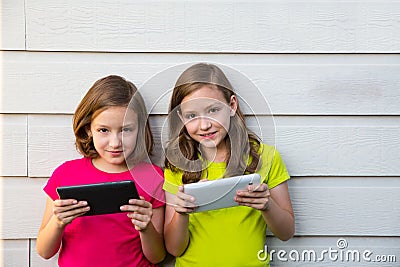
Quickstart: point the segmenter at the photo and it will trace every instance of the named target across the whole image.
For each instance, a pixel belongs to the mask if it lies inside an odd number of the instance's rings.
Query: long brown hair
[[[183,171],[182,180],[184,184],[197,182],[202,178],[204,166],[204,162],[199,157],[200,152],[198,143],[190,137],[178,115],[179,106],[184,98],[200,88],[204,86],[218,90],[222,93],[228,104],[231,100],[231,96],[236,96],[229,81],[221,69],[215,65],[204,63],[198,63],[185,70],[179,77],[175,85],[171,98],[169,109],[169,139],[167,143],[166,153],[165,166],[175,172],[179,171]],[[230,148],[227,161],[227,167],[224,177],[228,177],[245,173],[254,173],[259,169],[260,157],[258,153],[260,146],[260,139],[253,133],[247,129],[243,113],[241,111],[238,103],[236,115],[231,118],[230,126],[225,139],[228,148]]]
[[[148,116],[144,101],[134,84],[120,76],[114,75],[110,75],[96,81],[88,91],[79,104],[73,116],[73,128],[76,140],[75,142],[77,150],[85,157],[96,158],[99,156],[94,146],[92,137],[88,135],[91,123],[96,116],[109,107],[118,106],[128,107],[136,113],[138,120],[138,133],[136,146],[131,155],[127,155],[127,161],[131,161],[135,163],[142,161],[152,152],[153,144],[153,139],[148,120]]]

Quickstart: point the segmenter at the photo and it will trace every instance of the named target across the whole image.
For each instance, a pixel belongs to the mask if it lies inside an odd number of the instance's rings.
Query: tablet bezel
[[[184,185],[184,193],[185,193],[194,197],[197,208],[192,212],[200,212],[238,206],[238,203],[234,201],[234,198],[237,190],[241,190],[244,189],[251,183],[258,186],[261,182],[261,176],[257,173],[252,174],[248,174],[237,176],[202,182],[188,184]]]
[[[107,214],[117,213],[122,212],[120,206],[128,204],[129,199],[140,199],[135,184],[132,180],[122,181],[110,182],[91,184],[67,186],[63,186],[56,189],[60,199],[75,199],[79,201],[87,201],[90,208],[90,210],[82,216],[87,216]]]

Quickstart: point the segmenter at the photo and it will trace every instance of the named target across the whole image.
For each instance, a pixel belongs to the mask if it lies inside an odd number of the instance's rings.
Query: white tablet
[[[250,184],[259,185],[261,181],[260,175],[256,173],[250,174],[208,181],[188,184],[184,185],[184,191],[185,193],[194,197],[197,207],[194,212],[200,212],[230,207],[234,206],[238,206],[238,203],[234,201],[234,198],[237,190],[241,190],[246,188]]]

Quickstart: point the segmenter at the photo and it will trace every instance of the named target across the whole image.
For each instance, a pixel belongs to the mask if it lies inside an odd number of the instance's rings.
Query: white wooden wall
[[[64,161],[79,156],[74,150],[71,117],[79,100],[94,81],[108,74],[120,74],[140,86],[147,103],[153,103],[171,87],[175,77],[167,71],[179,64],[202,61],[217,63],[239,71],[259,88],[268,101],[276,124],[276,139],[265,136],[264,140],[276,143],[293,178],[290,182],[290,190],[296,216],[296,237],[286,243],[269,236],[269,249],[278,251],[338,249],[336,243],[339,238],[346,238],[348,249],[371,250],[375,255],[395,255],[397,263],[348,262],[327,260],[317,263],[273,260],[272,266],[339,266],[399,266],[400,259],[400,1],[344,1],[338,0],[312,1],[180,1],[84,0],[57,1],[43,0],[0,0],[0,61],[1,98],[0,107],[0,148],[2,152],[0,162],[0,266],[56,266],[56,258],[45,262],[35,253],[35,240],[44,208],[45,197],[41,189],[54,168]],[[257,93],[241,89],[249,102],[254,101],[254,108],[263,132],[270,133],[271,118],[267,107],[260,104]],[[152,110],[151,122],[158,141],[168,104],[168,96],[164,96]],[[254,119],[249,118],[249,125],[257,131],[258,125]]]

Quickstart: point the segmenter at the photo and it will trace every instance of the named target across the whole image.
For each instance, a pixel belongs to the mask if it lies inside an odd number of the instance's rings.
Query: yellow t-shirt
[[[190,238],[188,248],[181,256],[176,258],[176,266],[192,267],[193,266],[205,267],[210,266],[227,266],[231,267],[236,266],[240,267],[247,266],[269,266],[268,259],[264,261],[258,259],[258,252],[264,248],[267,227],[260,211],[249,207],[238,206],[234,207],[190,214],[189,221],[189,232]],[[260,152],[262,163],[260,170],[258,172],[271,189],[276,186],[291,178],[290,177],[278,151],[273,147],[261,143]],[[169,193],[176,194],[178,186],[182,184],[182,172],[173,172],[169,169],[164,170],[165,180],[163,189]],[[207,169],[208,180],[220,179],[224,174],[226,167],[226,163],[211,163]]]

